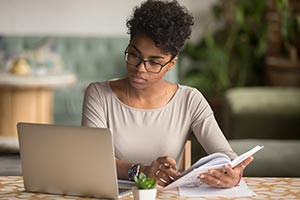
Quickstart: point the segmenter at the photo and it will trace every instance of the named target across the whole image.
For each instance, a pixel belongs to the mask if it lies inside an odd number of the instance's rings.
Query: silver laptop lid
[[[90,196],[104,198],[119,198],[113,143],[111,134],[109,129],[72,126],[49,125],[41,124],[19,123],[17,126],[19,139],[22,170],[25,190],[33,192],[37,192],[59,194],[85,196]]]

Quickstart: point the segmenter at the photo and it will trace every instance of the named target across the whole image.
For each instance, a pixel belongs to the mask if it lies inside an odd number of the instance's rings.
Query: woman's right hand
[[[164,157],[160,157],[155,160],[155,162],[154,160],[150,166],[145,166],[142,170],[147,176],[148,177],[152,177],[156,180],[157,184],[164,187],[171,183],[175,180],[180,176],[180,174],[177,170],[177,167],[176,162],[173,158],[166,156]]]

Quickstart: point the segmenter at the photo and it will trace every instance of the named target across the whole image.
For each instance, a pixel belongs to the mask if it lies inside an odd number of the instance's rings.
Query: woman
[[[166,186],[181,174],[177,171],[177,163],[185,143],[191,132],[195,134],[200,143],[208,153],[223,152],[233,159],[236,155],[232,150],[215,121],[212,111],[207,102],[200,92],[193,88],[168,82],[163,79],[164,75],[174,67],[177,60],[177,56],[185,41],[190,36],[193,23],[193,17],[175,1],[170,2],[164,1],[148,0],[135,9],[132,17],[127,22],[131,41],[125,51],[125,61],[128,73],[127,78],[112,81],[92,83],[86,90],[83,107],[82,126],[111,128],[114,140],[118,178],[132,180],[134,176],[142,172],[148,176],[154,177],[159,185]],[[252,158],[250,158],[233,169],[229,166],[224,167],[226,173],[213,169],[209,173],[199,174],[199,180],[213,186],[226,188],[235,186],[239,181],[244,168],[251,162]]]

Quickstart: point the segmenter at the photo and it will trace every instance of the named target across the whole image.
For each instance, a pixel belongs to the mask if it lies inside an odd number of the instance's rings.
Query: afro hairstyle
[[[135,36],[143,34],[152,39],[156,46],[166,53],[170,53],[173,57],[177,55],[184,44],[186,39],[190,37],[192,30],[191,28],[194,23],[194,20],[191,14],[189,14],[186,8],[181,6],[176,0],[170,1],[151,0],[147,0],[140,5],[140,7],[135,7],[133,14],[127,21],[128,34],[130,34],[131,41]]]

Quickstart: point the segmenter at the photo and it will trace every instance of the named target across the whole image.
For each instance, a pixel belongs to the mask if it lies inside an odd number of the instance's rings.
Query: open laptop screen
[[[118,186],[113,143],[110,129],[73,126],[68,126],[25,123],[17,124],[19,140],[22,169],[25,191],[48,193],[69,195],[88,196],[104,198],[116,198],[120,197],[118,190]]]

